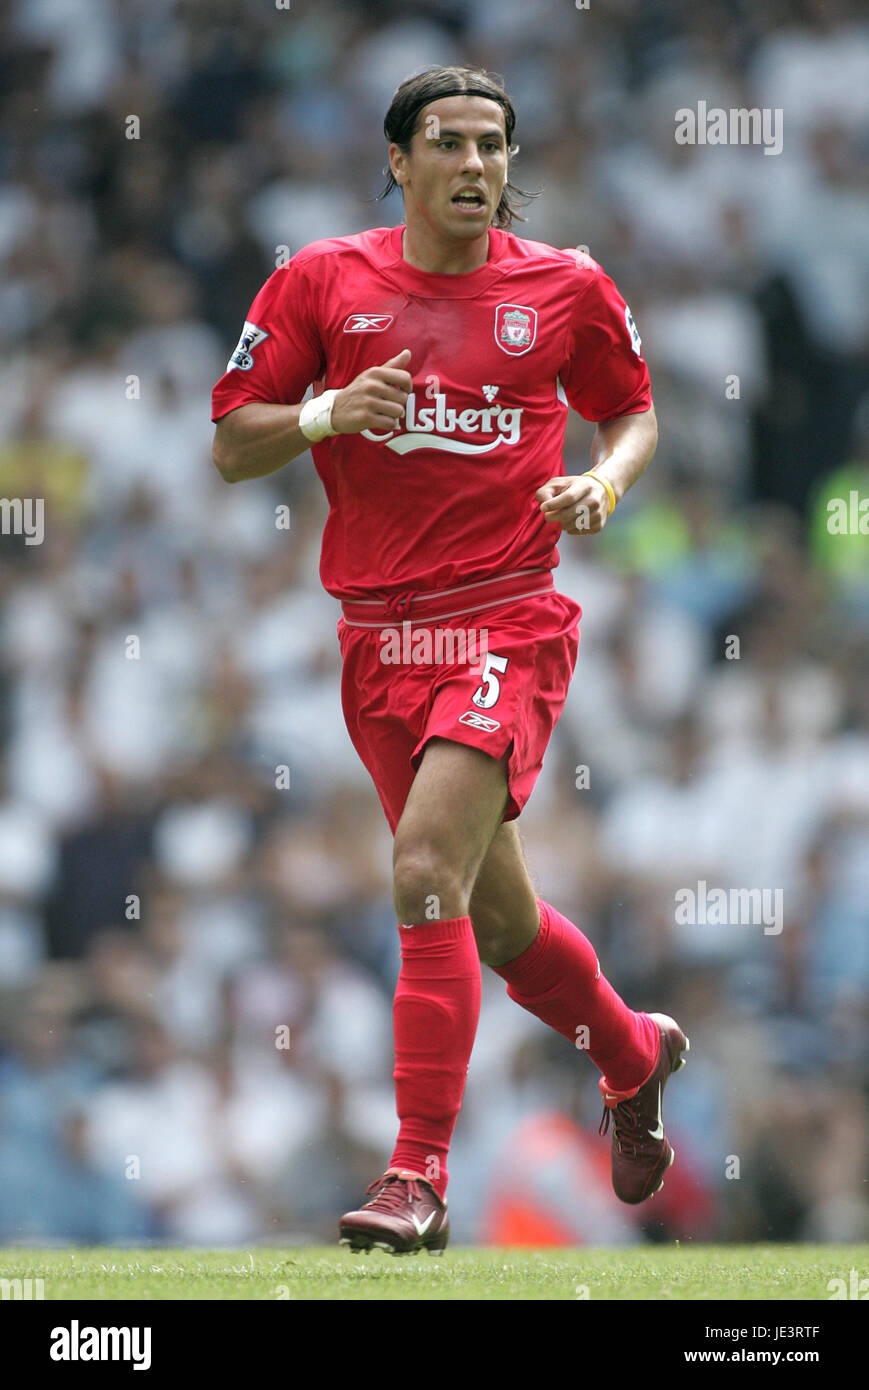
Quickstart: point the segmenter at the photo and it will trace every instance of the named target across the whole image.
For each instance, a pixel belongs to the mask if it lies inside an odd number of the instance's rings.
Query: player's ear
[[[395,181],[399,186],[403,185],[406,173],[405,164],[405,157],[399,146],[393,143],[389,147],[388,153],[390,170]]]

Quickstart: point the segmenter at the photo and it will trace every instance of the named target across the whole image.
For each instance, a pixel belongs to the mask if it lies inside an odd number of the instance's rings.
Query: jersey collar
[[[402,239],[405,228],[404,224],[391,229],[387,237],[382,268],[396,283],[416,296],[441,299],[459,299],[477,297],[504,274],[500,263],[506,251],[505,232],[495,228],[489,228],[489,257],[486,263],[474,271],[457,274],[425,272],[411,265],[403,258]]]

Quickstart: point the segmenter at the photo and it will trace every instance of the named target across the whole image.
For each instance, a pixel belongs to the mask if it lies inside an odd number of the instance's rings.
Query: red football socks
[[[447,1154],[461,1103],[480,1010],[481,968],[470,916],[400,927],[402,960],[393,1006],[396,1098],[400,1129],[389,1167],[413,1171],[428,1179],[443,1199],[447,1184]]]
[[[587,1052],[614,1090],[628,1090],[645,1082],[656,1065],[660,1040],[656,1024],[645,1014],[630,1010],[601,973],[594,947],[580,930],[552,906],[538,899],[541,920],[538,936],[522,954],[495,971],[507,982],[509,997]]]

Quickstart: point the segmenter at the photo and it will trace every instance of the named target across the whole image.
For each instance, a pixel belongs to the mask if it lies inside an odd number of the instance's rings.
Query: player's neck
[[[453,274],[469,273],[485,265],[489,257],[489,229],[481,236],[470,241],[454,242],[439,238],[426,227],[408,227],[403,231],[402,252],[404,260],[415,268],[428,273]]]

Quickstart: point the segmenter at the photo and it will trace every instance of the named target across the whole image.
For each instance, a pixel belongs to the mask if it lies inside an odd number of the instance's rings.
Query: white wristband
[[[331,414],[334,401],[338,393],[338,390],[327,390],[305,402],[299,416],[299,429],[312,442],[319,442],[326,437],[335,435],[337,431],[331,426]]]

